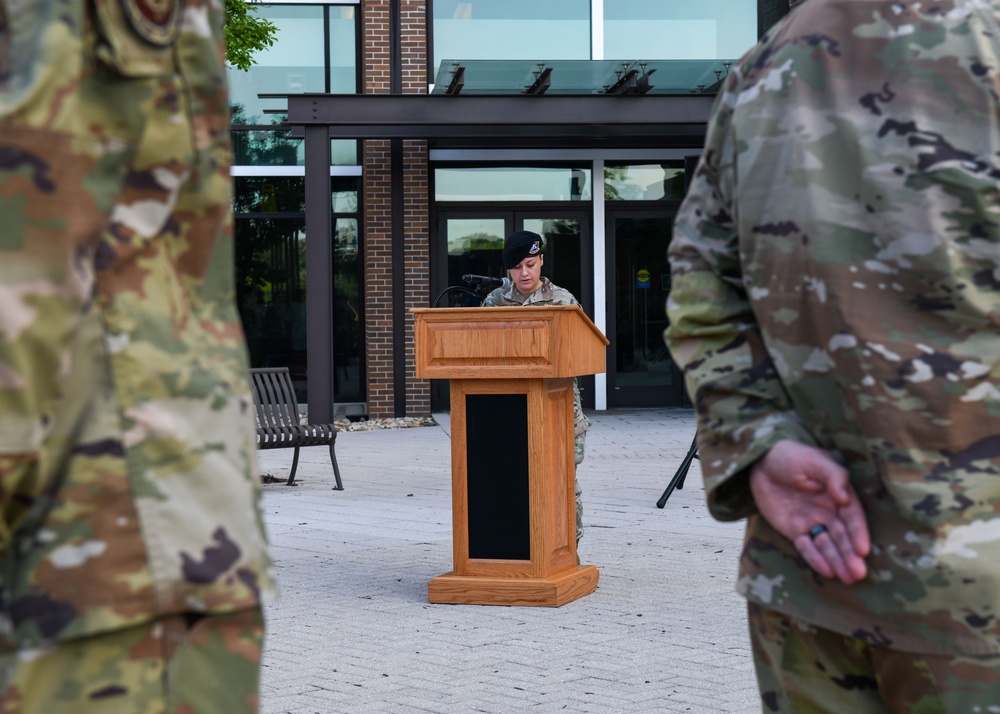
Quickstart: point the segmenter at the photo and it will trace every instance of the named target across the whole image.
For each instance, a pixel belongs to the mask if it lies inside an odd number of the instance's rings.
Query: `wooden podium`
[[[605,338],[579,306],[415,309],[416,377],[450,379],[454,571],[433,578],[428,585],[429,602],[495,605],[558,606],[593,592],[600,576],[595,565],[578,565],[575,522],[574,377],[605,371]]]

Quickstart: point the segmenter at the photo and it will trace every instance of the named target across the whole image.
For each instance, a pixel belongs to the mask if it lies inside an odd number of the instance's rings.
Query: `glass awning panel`
[[[669,95],[684,94],[715,93],[721,80],[727,75],[733,60],[553,60],[549,61],[501,60],[447,60],[440,63],[432,94],[484,95],[535,94],[665,94]]]

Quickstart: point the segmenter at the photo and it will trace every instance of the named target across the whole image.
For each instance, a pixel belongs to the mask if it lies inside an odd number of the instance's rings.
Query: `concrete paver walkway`
[[[261,712],[307,714],[410,712],[760,712],[747,634],[744,601],[732,591],[744,526],[715,522],[708,514],[697,460],[683,490],[675,491],[662,511],[654,505],[689,447],[695,429],[692,411],[660,409],[593,413],[586,459],[577,472],[584,491],[585,533],[580,548],[582,562],[598,565],[601,580],[595,593],[556,609],[428,604],[427,581],[452,569],[449,423],[446,415],[436,415],[439,426],[340,433],[336,448],[346,490],[335,492],[328,454],[322,447],[302,450],[296,487],[267,483],[263,503],[281,590],[280,599],[266,610],[268,629],[263,666]],[[260,451],[261,469],[276,476],[287,475],[292,451]]]

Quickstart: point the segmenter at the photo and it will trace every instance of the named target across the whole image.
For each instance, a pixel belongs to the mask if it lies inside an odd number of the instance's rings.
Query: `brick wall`
[[[414,378],[413,320],[408,308],[429,306],[429,203],[426,141],[404,141],[404,202],[405,326],[405,339],[394,345],[392,263],[391,153],[389,140],[371,140],[363,143],[364,179],[365,338],[368,374],[368,414],[370,418],[392,417],[395,410],[394,375],[394,350],[403,350],[406,357],[406,416],[428,416],[430,412],[429,382]],[[389,93],[391,89],[390,62],[390,3],[386,0],[363,0],[362,7],[364,62],[364,93]],[[401,12],[403,67],[402,77],[403,93],[426,93],[426,3],[422,0],[400,0]]]

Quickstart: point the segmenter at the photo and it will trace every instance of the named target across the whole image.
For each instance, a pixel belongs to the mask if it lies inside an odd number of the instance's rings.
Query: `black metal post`
[[[330,178],[331,146],[328,126],[320,124],[305,126],[305,216],[307,277],[306,300],[307,358],[307,397],[310,422],[329,423],[333,422],[334,392],[333,308],[333,274],[331,184]]]

